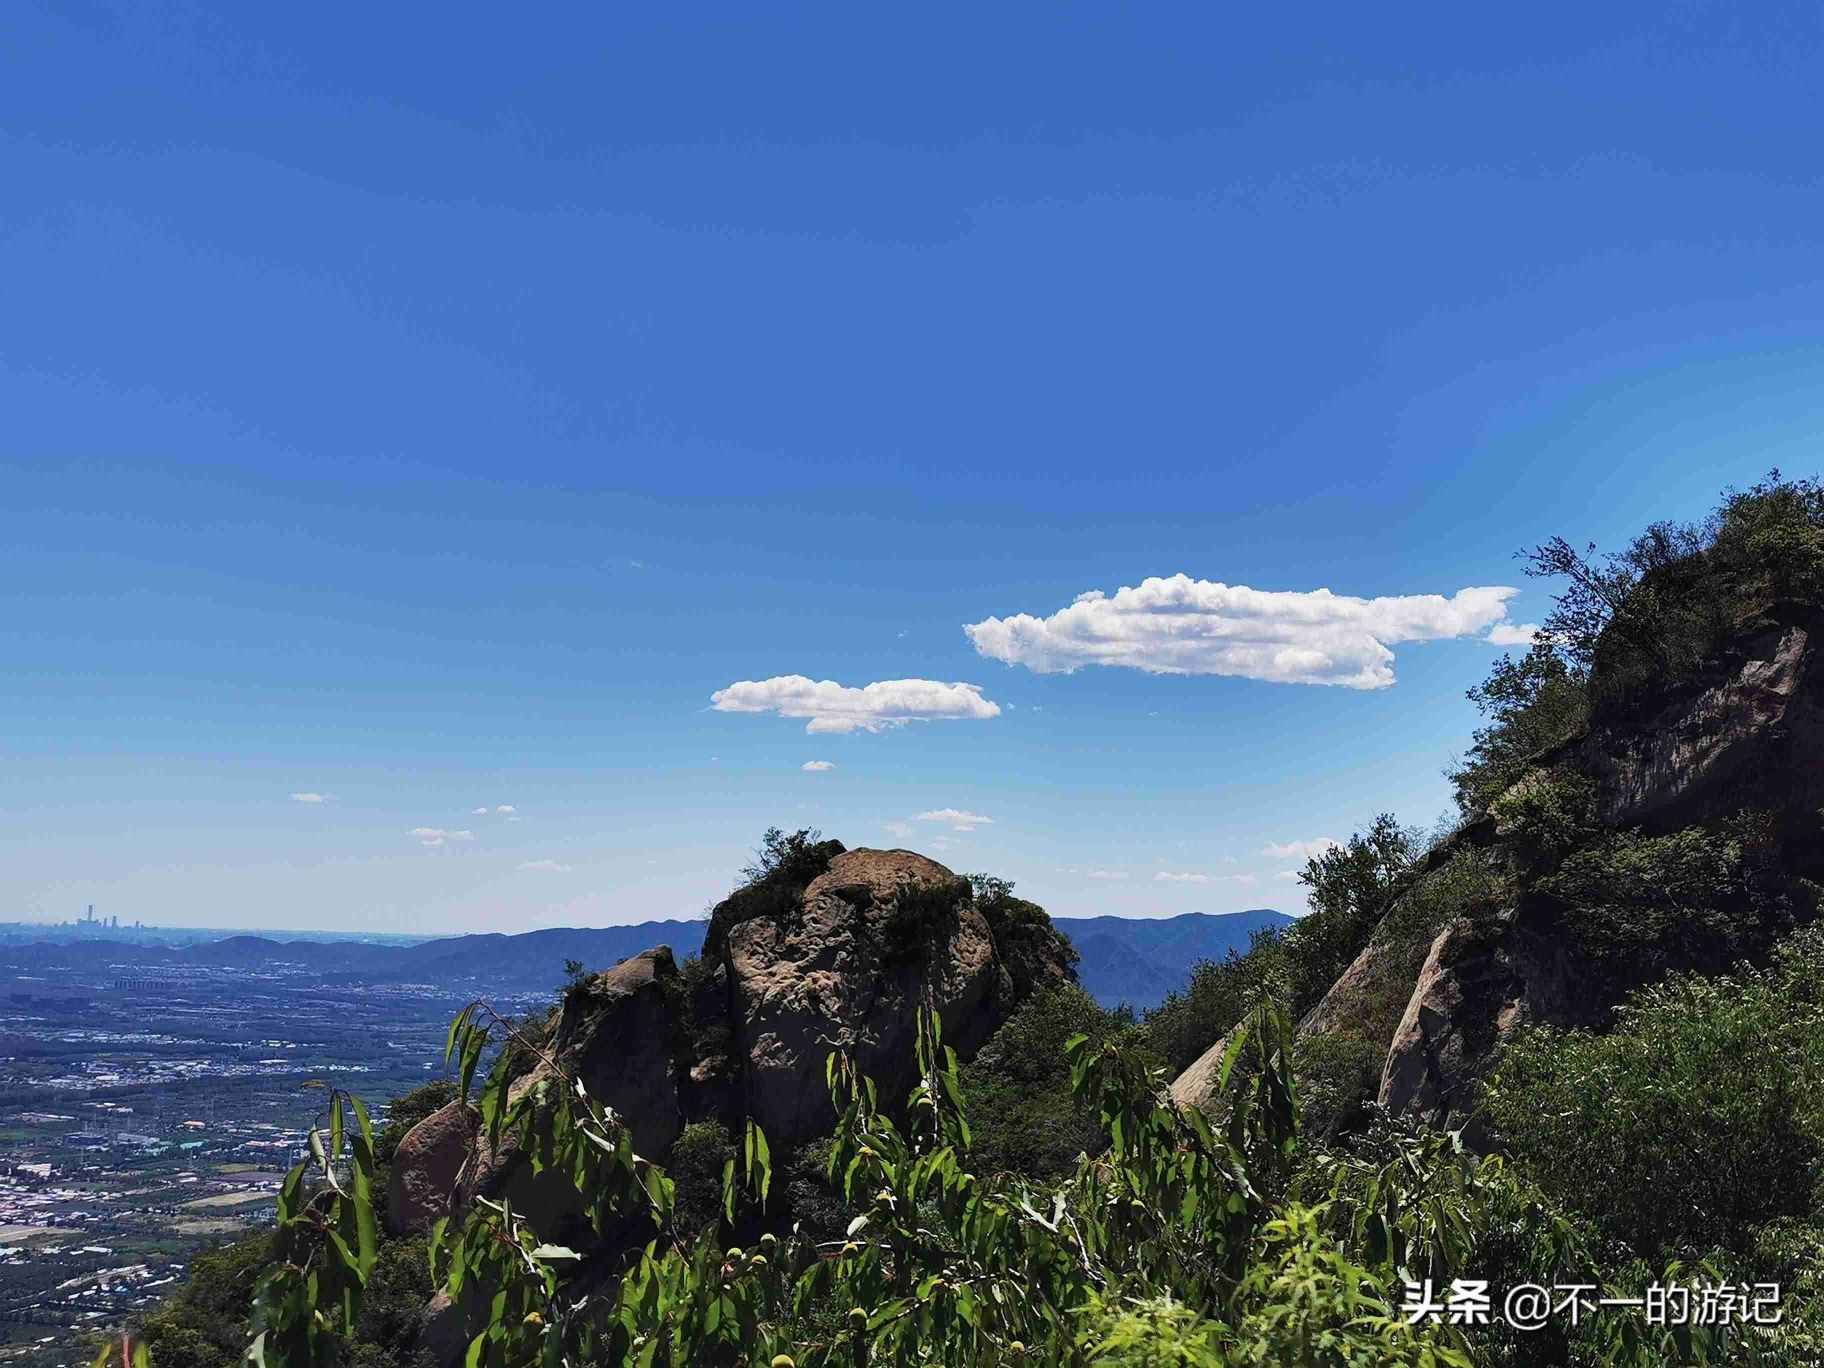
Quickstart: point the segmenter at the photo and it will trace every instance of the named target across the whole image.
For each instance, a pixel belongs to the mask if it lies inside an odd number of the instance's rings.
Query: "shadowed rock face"
[[[1824,663],[1816,646],[1822,625],[1815,610],[1803,605],[1778,604],[1769,618],[1737,640],[1697,682],[1674,691],[1636,724],[1598,729],[1578,747],[1578,761],[1600,783],[1606,824],[1666,829],[1723,815],[1745,806],[1810,812],[1824,805]]]
[[[568,992],[552,1046],[553,1056],[628,1125],[636,1152],[661,1156],[678,1136],[683,1125],[673,1059],[679,1024],[677,1011],[679,975],[669,948],[661,946],[629,959]],[[493,1150],[484,1141],[456,1191],[456,1171],[475,1139],[479,1118],[473,1109],[454,1101],[414,1126],[401,1141],[392,1172],[390,1220],[397,1231],[420,1231],[477,1195],[508,1198],[547,1239],[574,1234],[583,1209],[573,1188],[557,1173],[535,1175],[510,1134]],[[542,1062],[512,1086],[510,1100],[517,1102],[555,1074],[550,1062]]]
[[[1441,1125],[1463,1125],[1473,1104],[1473,1088],[1503,1037],[1521,1025],[1591,1026],[1599,1022],[1609,1005],[1559,936],[1545,934],[1511,913],[1490,924],[1458,919],[1445,928],[1432,943],[1388,1052],[1377,1100],[1395,1113],[1411,1113]]]

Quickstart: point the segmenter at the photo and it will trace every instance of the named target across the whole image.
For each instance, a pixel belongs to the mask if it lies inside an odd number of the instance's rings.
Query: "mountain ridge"
[[[610,927],[557,927],[518,932],[483,932],[435,938],[407,946],[349,941],[287,940],[253,934],[236,934],[183,947],[146,946],[107,940],[37,940],[7,947],[16,968],[50,964],[112,972],[129,957],[137,968],[180,969],[186,964],[259,968],[300,965],[320,974],[362,976],[391,982],[478,981],[500,989],[548,989],[564,982],[566,961],[576,960],[595,973],[663,943],[681,960],[700,952],[709,923],[701,920],[663,919]],[[1258,908],[1230,913],[1188,913],[1162,918],[1111,915],[1052,919],[1082,955],[1079,973],[1083,987],[1105,1007],[1125,1003],[1141,1011],[1158,1004],[1170,990],[1182,985],[1193,963],[1246,950],[1253,933],[1290,926],[1295,919],[1271,909]]]

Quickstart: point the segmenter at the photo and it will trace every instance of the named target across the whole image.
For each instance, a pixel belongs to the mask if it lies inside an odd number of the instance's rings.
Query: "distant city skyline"
[[[43,919],[91,903],[146,923],[436,934],[695,917],[725,894],[768,825],[924,852],[959,871],[1000,874],[1059,916],[1302,909],[1296,869],[1385,810],[1427,828],[1451,807],[1445,771],[1479,720],[1463,694],[1548,611],[1550,586],[1523,577],[1514,551],[1557,534],[1610,549],[1654,519],[1702,517],[1725,484],[1817,471],[1824,416],[1824,157],[1815,138],[1820,12],[1811,7],[1402,12],[991,9],[905,12],[769,7],[436,16],[225,6],[64,7],[27,1],[0,17],[0,171],[8,188],[0,367],[0,919]]]

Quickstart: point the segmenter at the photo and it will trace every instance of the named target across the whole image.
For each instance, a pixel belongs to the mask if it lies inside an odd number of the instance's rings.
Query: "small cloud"
[[[1206,884],[1212,881],[1208,874],[1193,872],[1176,872],[1161,870],[1155,874],[1154,881],[1159,882],[1187,884]]]
[[[953,831],[968,832],[981,825],[993,824],[994,819],[986,816],[952,808],[925,811],[914,816],[913,821],[946,823]]]
[[[883,829],[893,836],[901,840],[910,839],[914,833],[914,828],[906,822],[892,821],[883,824]]]
[[[807,719],[806,733],[878,732],[916,721],[994,718],[1002,711],[996,703],[983,697],[979,685],[916,679],[879,681],[860,687],[848,687],[831,680],[815,681],[799,674],[758,681],[739,681],[712,694],[711,707],[719,712],[774,713],[787,718]]]
[[[479,816],[484,816],[488,814],[490,809],[484,806],[472,809],[470,815]]]
[[[410,834],[424,846],[430,848],[442,847],[448,844],[473,841],[475,837],[473,830],[456,830],[428,827],[413,828]]]
[[[527,861],[520,863],[517,867],[520,871],[537,872],[567,873],[572,871],[572,866],[548,858]]]
[[[1094,880],[1107,881],[1125,881],[1129,876],[1126,871],[1098,869],[1092,869],[1085,872],[1087,877]]]
[[[516,807],[510,804],[496,805],[495,812],[500,815],[513,815],[516,811]]]
[[[1273,876],[1274,879],[1280,881],[1293,882],[1297,881],[1300,876],[1301,871],[1294,869],[1278,870]]]
[[[1321,837],[1305,840],[1296,840],[1283,843],[1271,843],[1262,848],[1261,854],[1274,858],[1319,858],[1327,851],[1342,844],[1333,838]]]
[[[836,765],[832,762],[821,760],[812,760],[804,763],[800,768],[806,772],[825,772],[835,769]]]
[[[627,562],[630,568],[639,569],[645,569],[645,562],[635,559],[631,559]]]
[[[1498,623],[1490,629],[1485,639],[1492,645],[1505,647],[1510,646],[1530,646],[1540,633],[1539,624],[1531,623],[1518,624]]]
[[[334,801],[335,795],[315,792],[294,792],[289,795],[291,801],[305,804],[318,805]]]

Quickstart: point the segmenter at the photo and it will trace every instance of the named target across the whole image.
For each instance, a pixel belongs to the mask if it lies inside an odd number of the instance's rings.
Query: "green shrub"
[[[162,1303],[146,1317],[141,1332],[156,1368],[234,1368],[242,1362],[247,1340],[245,1327],[255,1285],[274,1253],[273,1235],[261,1232],[197,1257],[182,1291]]]
[[[1589,709],[1587,672],[1570,664],[1554,643],[1541,641],[1519,659],[1504,655],[1493,666],[1487,679],[1466,694],[1490,722],[1475,732],[1469,754],[1448,776],[1454,785],[1458,809],[1467,814],[1484,813],[1499,796],[1520,780],[1538,756],[1577,734],[1587,724]]]
[[[1294,1068],[1300,1090],[1301,1118],[1307,1140],[1324,1145],[1359,1128],[1377,1096],[1387,1053],[1387,1042],[1367,1039],[1348,1031],[1309,1034],[1299,1040],[1294,1051]]]
[[[1523,868],[1532,871],[1554,867],[1573,851],[1595,839],[1599,831],[1595,815],[1595,784],[1588,777],[1563,769],[1529,771],[1489,805],[1489,813],[1497,822],[1497,830]]]
[[[1615,982],[1632,985],[1651,981],[1672,968],[1720,969],[1738,958],[1756,957],[1810,913],[1810,898],[1788,884],[1776,862],[1769,821],[1760,814],[1743,814],[1715,828],[1695,826],[1657,837],[1628,832],[1612,834],[1566,858],[1555,873],[1539,882],[1541,890],[1565,905],[1564,920],[1572,940]]]
[[[1771,967],[1711,979],[1679,974],[1632,997],[1607,1035],[1534,1028],[1514,1035],[1484,1093],[1483,1114],[1494,1132],[1539,1182],[1655,1268],[1664,1260],[1717,1249],[1748,1251],[1756,1228],[1781,1216],[1802,1216],[1815,1209],[1817,1183],[1824,1174],[1824,1137],[1818,1099],[1824,1076],[1824,932],[1803,931],[1782,947]]]
[[[1365,947],[1421,851],[1420,832],[1402,826],[1391,813],[1382,813],[1368,830],[1308,861],[1300,876],[1311,911],[1284,933],[1289,1011],[1296,1018],[1311,1010]]]
[[[1035,994],[991,1037],[961,1074],[970,1114],[975,1165],[983,1173],[1010,1172],[1033,1178],[1054,1178],[1074,1167],[1081,1153],[1098,1153],[1107,1142],[1096,1116],[1073,1096],[1063,1047],[1072,1036],[1081,1034],[1096,1046],[1122,1037],[1132,1022],[1128,1016],[1103,1009],[1077,985],[1063,985]]]
[[[742,869],[743,884],[713,909],[702,953],[705,959],[720,961],[728,933],[733,927],[757,918],[786,916],[796,907],[805,888],[827,870],[832,860],[846,849],[840,841],[822,839],[820,830],[802,829],[789,834],[776,827],[766,830],[751,862]]]
[[[727,1129],[719,1121],[696,1121],[686,1126],[672,1145],[667,1168],[676,1186],[676,1223],[681,1230],[694,1234],[704,1231],[717,1221],[722,1211],[722,1188],[725,1164],[735,1156],[735,1147]]]

